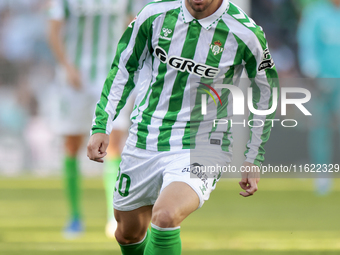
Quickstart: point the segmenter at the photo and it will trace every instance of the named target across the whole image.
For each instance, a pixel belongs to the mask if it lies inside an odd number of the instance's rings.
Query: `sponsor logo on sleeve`
[[[275,65],[273,60],[271,56],[268,48],[264,50],[263,55],[263,60],[260,64],[258,70],[258,71],[262,71],[263,70],[272,68]]]

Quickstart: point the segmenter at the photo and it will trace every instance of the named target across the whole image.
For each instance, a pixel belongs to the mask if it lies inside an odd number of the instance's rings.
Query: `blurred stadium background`
[[[106,218],[105,200],[101,177],[102,166],[89,161],[84,150],[82,154],[83,190],[83,202],[86,233],[82,238],[71,241],[63,239],[61,232],[66,215],[65,201],[60,178],[61,173],[62,139],[51,132],[50,106],[53,96],[53,83],[55,63],[47,43],[47,31],[48,19],[46,11],[48,0],[0,0],[0,254],[119,254],[117,244],[105,237],[104,228]],[[340,254],[340,226],[338,218],[340,210],[338,180],[334,183],[332,192],[327,196],[319,197],[314,194],[312,179],[261,179],[259,192],[253,198],[243,199],[239,196],[238,180],[230,179],[223,179],[204,207],[188,218],[182,226],[183,254],[268,254]],[[290,86],[303,77],[298,62],[298,54],[297,31],[302,11],[315,0],[240,0],[235,2],[241,5],[265,31],[283,86]],[[274,164],[309,162],[307,143],[307,121],[292,109],[290,113],[291,117],[300,120],[298,128],[283,131],[278,128],[273,128],[271,140],[267,144],[266,163]],[[338,155],[339,149],[336,145],[331,153]],[[139,1],[135,4],[136,12],[140,5]]]

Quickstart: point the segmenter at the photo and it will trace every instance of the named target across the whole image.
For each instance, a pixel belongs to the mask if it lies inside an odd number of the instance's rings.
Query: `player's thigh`
[[[152,205],[148,206],[144,206],[140,208],[130,211],[120,211],[115,209],[114,214],[115,212],[115,217],[117,221],[117,226],[116,235],[117,241],[121,244],[125,244],[136,243],[142,240],[144,237],[148,228],[151,219],[152,209]]]
[[[198,208],[200,203],[200,200],[197,194],[187,183],[181,182],[172,182],[166,187],[162,191],[157,200],[154,206],[153,210],[152,223],[160,227],[165,228],[177,227],[184,219]]]
[[[175,160],[169,161],[163,174],[163,182],[159,199],[163,197],[162,193],[166,191],[168,187],[174,187],[174,183],[178,182],[184,184],[180,187],[187,187],[181,191],[180,189],[175,193],[178,199],[185,201],[185,204],[191,205],[195,204],[197,208],[192,208],[195,210],[203,206],[204,202],[208,200],[212,191],[216,188],[216,185],[222,174],[222,170],[231,162],[231,153],[228,153],[206,146],[208,148],[191,150],[189,152],[185,151],[179,152]],[[183,207],[183,212],[187,212],[186,207]],[[196,203],[197,197],[199,204]]]

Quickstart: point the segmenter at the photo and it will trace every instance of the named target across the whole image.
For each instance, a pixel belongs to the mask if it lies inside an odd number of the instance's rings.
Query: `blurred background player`
[[[100,94],[108,71],[113,60],[118,41],[130,19],[130,1],[106,0],[52,0],[49,13],[50,17],[49,40],[50,46],[59,65],[56,71],[56,84],[58,88],[55,114],[56,118],[55,131],[64,136],[64,147],[65,151],[64,166],[65,189],[70,208],[70,220],[65,228],[64,233],[66,237],[74,237],[83,232],[82,215],[80,205],[80,173],[78,159],[79,152],[82,147],[84,138],[88,133],[96,103]],[[123,116],[117,123],[112,133],[108,159],[104,169],[104,183],[106,192],[108,221],[106,228],[107,237],[112,237],[116,228],[116,223],[113,213],[112,197],[120,160],[120,148],[121,140],[129,126],[129,109],[125,109]]]
[[[332,117],[340,118],[340,85],[337,78],[340,78],[340,66],[338,62],[340,54],[340,0],[327,0],[317,2],[309,6],[304,10],[298,33],[298,38],[300,49],[299,53],[301,69],[304,75],[313,78],[318,78],[315,83],[315,95],[310,105],[313,115],[311,119],[309,134],[309,151],[312,163],[324,165],[332,163],[333,147],[332,142],[334,138],[332,134]],[[332,182],[329,175],[324,175],[323,178],[316,179],[316,190],[319,195],[325,195],[330,192]]]

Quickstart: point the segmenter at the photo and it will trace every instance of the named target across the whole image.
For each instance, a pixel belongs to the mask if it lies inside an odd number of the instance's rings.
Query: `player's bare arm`
[[[61,31],[63,27],[64,22],[57,20],[51,20],[49,26],[49,34],[48,36],[50,47],[56,59],[63,67],[66,70],[69,83],[76,89],[81,89],[81,79],[80,74],[76,67],[68,61],[64,44],[62,40]]]
[[[109,144],[109,135],[101,133],[96,133],[91,136],[87,146],[87,155],[89,159],[97,162],[102,163],[104,162],[103,158],[107,155],[106,151]]]
[[[258,183],[260,179],[260,174],[259,167],[253,164],[248,162],[244,162],[243,166],[242,164],[242,169],[252,169],[252,171],[248,172],[242,172],[242,178],[240,182],[239,183],[240,187],[245,191],[239,193],[241,196],[246,197],[252,196],[258,189]]]

